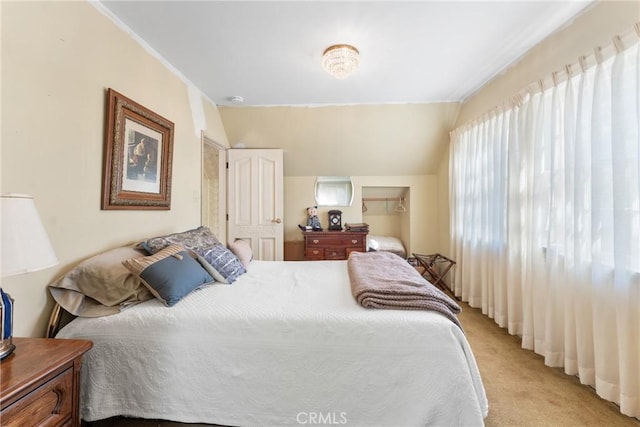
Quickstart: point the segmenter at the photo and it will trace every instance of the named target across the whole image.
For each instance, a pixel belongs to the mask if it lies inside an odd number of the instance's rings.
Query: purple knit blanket
[[[352,293],[357,302],[366,308],[400,309],[409,310],[433,310],[443,314],[462,329],[456,315],[462,310],[457,303],[443,292],[431,284],[425,279],[410,265],[405,260],[394,254],[386,252],[352,252],[347,263]]]

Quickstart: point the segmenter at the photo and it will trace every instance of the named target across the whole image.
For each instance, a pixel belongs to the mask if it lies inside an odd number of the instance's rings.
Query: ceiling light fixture
[[[226,99],[229,99],[227,100],[235,104],[241,104],[244,102],[244,98],[241,96],[237,96],[237,95],[235,96],[230,96]]]
[[[331,45],[324,51],[322,59],[322,66],[331,75],[339,79],[344,79],[353,73],[357,68],[359,64],[359,51],[353,46],[346,44]]]

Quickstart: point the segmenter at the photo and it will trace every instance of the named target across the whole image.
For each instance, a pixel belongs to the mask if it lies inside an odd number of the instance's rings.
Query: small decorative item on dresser
[[[365,223],[348,223],[346,224],[345,225],[345,229],[348,231],[363,231],[368,232],[369,230],[369,224]]]
[[[1,360],[10,355],[15,350],[15,346],[12,341],[13,333],[13,307],[14,301],[9,294],[5,293],[0,287],[0,360]]]
[[[328,230],[335,231],[341,231],[342,229],[342,221],[341,217],[342,213],[340,210],[330,210],[329,212],[328,210],[328,215],[329,223]]]
[[[317,215],[317,206],[311,206],[306,209],[308,217],[306,225],[306,229],[310,229],[314,231],[322,231],[321,223]]]

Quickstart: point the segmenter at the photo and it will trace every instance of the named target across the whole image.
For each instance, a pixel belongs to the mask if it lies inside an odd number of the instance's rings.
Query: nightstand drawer
[[[73,367],[70,368],[53,378],[2,411],[2,426],[22,426],[29,425],[33,426],[44,425],[51,426],[70,425],[72,421],[73,395]]]
[[[81,427],[79,412],[79,388],[82,357],[92,346],[91,341],[81,340],[14,337],[13,342],[16,346],[14,353],[0,362],[0,425],[12,426]]]

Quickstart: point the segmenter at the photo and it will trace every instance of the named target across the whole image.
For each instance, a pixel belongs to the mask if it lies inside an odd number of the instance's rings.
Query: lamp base
[[[1,340],[0,345],[0,360],[4,359],[10,355],[12,354],[16,347],[13,343],[12,345],[12,340],[13,339],[9,338],[7,339]]]

